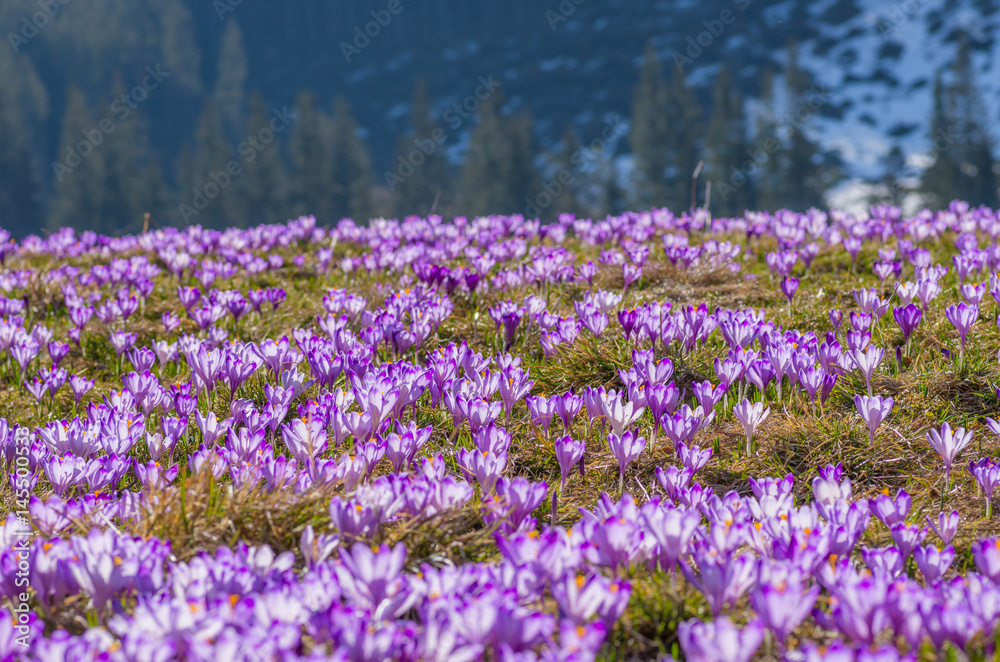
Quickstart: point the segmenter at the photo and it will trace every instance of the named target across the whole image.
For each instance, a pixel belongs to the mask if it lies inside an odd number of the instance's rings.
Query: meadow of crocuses
[[[578,660],[677,659],[737,662],[754,659],[856,661],[994,659],[1000,616],[1000,537],[991,502],[1000,479],[998,444],[1000,213],[953,202],[949,209],[903,217],[897,208],[873,207],[870,214],[763,212],[730,219],[661,210],[546,225],[517,216],[380,220],[319,228],[313,218],[247,229],[166,229],[113,238],[64,229],[47,237],[0,242],[0,440],[4,518],[0,534],[0,660]]]

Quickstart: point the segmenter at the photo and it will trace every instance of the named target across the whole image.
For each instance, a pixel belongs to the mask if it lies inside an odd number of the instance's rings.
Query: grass
[[[854,410],[852,394],[864,390],[864,380],[856,375],[843,376],[819,416],[806,400],[789,396],[780,404],[772,388],[764,395],[772,414],[756,433],[757,452],[747,457],[742,427],[719,404],[715,422],[697,436],[696,443],[717,449],[712,460],[696,479],[720,495],[732,490],[748,495],[747,477],[796,475],[796,503],[808,503],[817,467],[841,462],[858,498],[904,488],[914,497],[910,521],[919,522],[945,508],[959,510],[963,523],[955,543],[959,554],[951,575],[971,568],[968,547],[975,538],[1000,534],[997,519],[985,521],[983,500],[963,463],[1000,450],[984,419],[1000,413],[996,390],[1000,375],[994,351],[1000,344],[993,306],[984,302],[984,315],[971,336],[963,370],[942,356],[942,348],[957,353],[958,336],[944,318],[944,306],[960,299],[951,273],[943,279],[947,286],[912,337],[912,360],[900,372],[895,366],[894,346],[902,341],[889,312],[880,322],[873,341],[889,348],[872,386],[874,393],[894,397],[896,405],[871,445],[866,428]],[[822,340],[831,327],[826,311],[835,306],[848,312],[856,309],[850,289],[874,286],[886,297],[893,291],[861,267],[875,256],[867,248],[859,259],[859,274],[850,274],[847,256],[825,248],[804,275],[791,314],[762,257],[776,245],[765,237],[737,261],[742,271],[704,264],[685,271],[651,257],[640,282],[626,291],[621,307],[631,308],[652,301],[671,302],[673,309],[707,302],[709,308],[762,308],[782,328],[813,332]],[[295,495],[249,486],[238,490],[205,474],[182,473],[178,489],[164,492],[145,516],[122,527],[130,534],[169,540],[177,560],[239,543],[269,545],[277,552],[296,551],[305,526],[325,531],[330,526],[329,500],[344,490],[337,486]],[[632,597],[622,622],[610,635],[601,659],[618,660],[676,653],[676,626],[684,619],[708,615],[704,601],[680,575],[631,568]],[[286,270],[214,283],[217,288],[281,286],[289,298],[276,312],[249,315],[236,327],[226,319],[230,339],[250,340],[288,335],[298,326],[314,324],[322,296],[333,286],[367,297],[370,311],[393,291],[366,271],[322,273]],[[546,360],[539,347],[537,326],[519,334],[511,351],[520,353],[534,380],[533,393],[551,395],[590,387],[622,388],[617,370],[630,367],[633,345],[624,341],[613,313],[608,328],[599,339],[582,329],[578,341]],[[483,525],[476,498],[468,506],[430,518],[406,518],[381,529],[376,542],[407,544],[411,567],[498,559],[493,530]],[[570,527],[579,519],[579,508],[592,508],[599,492],[618,495],[618,467],[598,426],[588,432],[585,411],[577,417],[569,434],[587,441],[584,477],[573,473],[557,502],[555,522]],[[501,292],[491,289],[473,298],[454,293],[455,312],[423,349],[460,341],[485,355],[494,354],[501,343],[486,309],[501,300],[521,301],[529,292],[546,296],[532,285]],[[554,421],[549,439],[532,425],[524,405],[519,405],[508,427],[515,439],[506,473],[558,486],[561,477],[550,439],[562,434],[562,423]],[[97,401],[121,387],[119,361],[107,340],[108,329],[95,319],[87,327],[81,347],[73,346],[62,366],[98,382],[83,401]],[[13,368],[0,366],[0,417],[32,428],[71,415],[73,402],[68,387],[40,406],[18,386]],[[160,315],[170,310],[184,318],[181,332],[197,331],[176,300],[177,279],[163,274],[150,298],[128,324],[142,346],[163,338]],[[925,440],[926,431],[945,422],[975,430],[975,441],[954,468],[952,490],[945,492],[941,460]],[[640,503],[659,493],[654,468],[677,462],[662,433],[655,449],[643,453],[628,469],[624,486]],[[677,385],[690,395],[692,383],[715,378],[712,361],[729,351],[717,331],[705,346],[682,357],[671,347]],[[58,287],[40,280],[30,295],[30,317],[64,338],[69,325]],[[467,432],[451,443],[451,416],[420,407],[418,422],[436,429],[422,455],[442,454],[450,461],[457,447],[472,444]],[[550,311],[569,316],[587,288],[566,283],[548,289]],[[601,265],[594,287],[622,291],[621,268]],[[233,394],[263,404],[264,373],[259,373]],[[184,364],[154,368],[165,384],[188,379]],[[8,267],[43,269],[54,265],[44,257],[16,257]],[[885,544],[890,538],[880,523],[871,525],[862,543]],[[823,640],[825,634],[808,618],[795,639]],[[597,250],[568,241],[579,262],[597,259]],[[211,405],[220,417],[228,416],[229,394],[221,389]],[[0,496],[5,509],[12,508],[13,496],[5,481]],[[648,413],[637,426],[649,439],[654,423]],[[734,611],[736,621],[751,615],[744,599]],[[338,244],[334,263],[355,248]],[[86,258],[66,261],[84,269],[95,261]],[[196,447],[199,434],[192,420],[189,432]],[[548,500],[536,515],[547,522]],[[142,445],[135,453],[142,460],[148,457]],[[148,425],[155,429],[159,415],[154,413]],[[952,245],[954,237],[944,237],[941,246]]]

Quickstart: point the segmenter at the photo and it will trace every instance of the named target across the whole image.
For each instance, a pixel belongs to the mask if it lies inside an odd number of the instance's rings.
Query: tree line
[[[524,214],[551,220],[564,213],[595,217],[628,209],[708,207],[714,215],[739,215],[749,209],[824,207],[826,192],[844,176],[838,158],[819,149],[810,126],[831,101],[831,92],[814,83],[798,63],[798,48],[790,43],[780,73],[766,68],[757,81],[739,80],[725,64],[718,65],[711,90],[690,86],[681,66],[664,75],[657,52],[649,45],[640,68],[628,118],[608,116],[599,135],[580,137],[571,126],[550,149],[539,149],[533,120],[526,110],[511,112],[503,86],[487,77],[465,102],[442,110],[422,80],[415,85],[407,134],[400,137],[394,162],[377,168],[367,148],[365,135],[343,97],[323,108],[310,92],[300,92],[291,107],[267,105],[258,91],[248,91],[247,53],[237,21],[227,21],[210,89],[204,90],[193,136],[181,140],[174,159],[160,158],[158,128],[134,110],[179,74],[150,66],[129,78],[144,84],[129,88],[120,70],[110,80],[112,104],[91,105],[81,88],[68,84],[60,139],[48,188],[37,175],[36,148],[24,126],[24,89],[0,86],[0,219],[17,233],[70,226],[111,234],[141,229],[148,218],[160,225],[249,226],[313,213],[324,224],[346,217],[365,220],[374,216]],[[898,146],[889,154],[872,203],[899,204],[912,192],[938,207],[956,198],[998,207],[998,169],[976,86],[970,46],[963,38],[951,65],[936,74],[930,128],[931,149],[918,178]]]

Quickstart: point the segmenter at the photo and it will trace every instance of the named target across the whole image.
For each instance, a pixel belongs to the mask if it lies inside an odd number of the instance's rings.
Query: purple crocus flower
[[[582,477],[584,474],[584,463],[583,463],[586,447],[584,441],[577,441],[567,435],[554,442],[556,457],[560,467],[562,478],[561,485],[561,489],[565,487],[566,481],[571,472],[574,467],[578,467]]]
[[[619,464],[620,476],[620,490],[623,484],[624,475],[628,465],[638,457],[646,447],[646,439],[630,430],[620,435],[610,433],[608,437],[608,442],[612,452]]]
[[[678,637],[686,658],[692,662],[747,662],[753,657],[763,640],[764,628],[760,621],[756,620],[748,624],[742,631],[736,628],[727,617],[723,616],[712,621],[704,622],[697,618],[682,622],[678,629]]]
[[[542,481],[534,483],[521,476],[510,480],[502,478],[496,482],[496,494],[506,511],[506,524],[511,531],[517,529],[521,522],[540,506],[545,499],[548,486],[546,482]]]
[[[946,490],[950,489],[950,470],[955,460],[961,452],[972,440],[973,434],[971,430],[967,431],[962,426],[954,430],[946,421],[939,430],[930,429],[927,433],[927,439],[930,444],[939,454],[945,466]]]
[[[721,400],[727,389],[726,383],[721,383],[713,387],[710,381],[707,380],[703,382],[697,382],[693,384],[692,388],[694,396],[700,406],[707,412],[712,411],[717,403]]]
[[[922,318],[923,313],[921,309],[914,304],[910,304],[900,307],[893,308],[893,315],[903,335],[904,342],[907,347],[907,354],[910,354],[910,337],[918,326]]]
[[[870,435],[870,443],[874,444],[876,430],[881,423],[885,421],[892,409],[894,401],[891,396],[884,398],[878,395],[874,396],[868,396],[857,394],[854,399],[855,405],[859,414],[868,426]]]
[[[916,548],[913,553],[916,564],[924,576],[928,584],[932,584],[942,577],[950,567],[954,560],[956,555],[954,547],[949,546],[944,549],[929,545]]]
[[[897,524],[905,521],[911,507],[912,501],[910,495],[904,490],[900,489],[897,493],[895,498],[889,497],[889,490],[887,489],[873,498],[869,499],[870,510],[886,527],[891,528]]]
[[[583,406],[583,401],[581,397],[571,392],[567,392],[562,397],[553,397],[555,412],[563,422],[565,432],[569,434],[572,420],[581,410]]]
[[[900,575],[904,569],[906,558],[899,548],[894,546],[874,548],[863,548],[862,554],[865,564],[872,572],[881,575],[887,576],[894,579]]]
[[[622,265],[622,275],[624,283],[623,291],[640,278],[643,270],[641,266],[626,263]]]
[[[805,642],[802,648],[798,651],[799,655],[796,659],[802,662],[856,662],[855,652],[852,647],[839,641],[834,641],[829,645],[820,645],[814,642]],[[786,660],[792,660],[789,656]]]
[[[1000,538],[986,538],[972,543],[971,550],[975,564],[979,572],[994,582],[1000,582]]]
[[[340,558],[341,564],[336,567],[336,573],[342,589],[358,603],[374,609],[382,604],[384,600],[394,598],[403,588],[402,572],[405,563],[406,551],[403,543],[391,548],[385,547],[373,548],[362,542],[357,542],[348,550],[342,552]]]
[[[179,299],[186,310],[190,311],[192,307],[201,297],[202,293],[198,288],[193,286],[191,287],[179,286],[177,294]]]
[[[492,491],[497,481],[506,467],[507,461],[507,452],[495,453],[487,451],[483,452],[476,450],[461,449],[456,456],[456,462],[470,481],[473,476],[479,481],[482,494],[487,494]]]
[[[47,344],[47,349],[54,367],[58,367],[59,363],[67,356],[70,348],[69,344],[56,341],[52,341]]]
[[[532,422],[536,425],[543,428],[547,438],[552,420],[556,414],[556,406],[555,402],[558,397],[546,398],[542,396],[529,396],[525,401],[532,417]]]
[[[681,563],[681,569],[686,578],[703,593],[713,614],[718,615],[725,606],[734,604],[756,581],[756,560],[748,554],[721,554],[705,545],[694,549],[693,557],[697,565],[697,573],[685,563]]]
[[[821,588],[819,584],[808,587],[804,585],[800,572],[777,572],[766,581],[761,581],[751,595],[750,600],[763,625],[775,632],[778,641],[782,643],[810,612],[819,594]]]
[[[841,327],[843,322],[843,314],[842,310],[838,309],[831,309],[829,312],[829,316],[830,320],[835,332],[839,333]]]
[[[638,310],[621,309],[617,314],[618,320],[623,329],[623,334],[626,341],[630,339],[634,329],[638,322]]]
[[[111,334],[109,339],[112,346],[115,349],[117,356],[121,357],[125,352],[133,346],[137,338],[136,334],[123,331],[118,331]]]
[[[986,518],[990,519],[992,511],[992,500],[993,494],[997,486],[1000,485],[1000,465],[995,464],[988,456],[975,461],[970,461],[968,468],[982,491],[986,502]]]
[[[698,512],[680,508],[666,507],[660,503],[652,502],[642,508],[642,517],[645,525],[644,529],[655,538],[658,547],[660,567],[666,570],[674,568],[679,561],[687,555],[689,545],[700,524],[701,518]]]
[[[962,303],[948,307],[945,312],[948,320],[958,332],[960,336],[960,352],[959,365],[960,369],[964,365],[963,361],[967,337],[972,327],[978,320],[979,314],[979,310],[978,306],[972,305],[962,302]]]
[[[689,446],[683,442],[678,442],[675,449],[683,467],[684,467],[695,473],[706,465],[712,455],[712,448],[703,449],[696,445]]]
[[[73,374],[69,378],[69,384],[74,396],[74,406],[78,406],[81,399],[86,393],[92,389],[95,384],[94,380],[88,379],[82,376]]]
[[[758,426],[767,418],[770,412],[770,408],[765,409],[763,403],[750,403],[749,399],[745,399],[735,406],[733,410],[734,415],[744,428],[747,440],[747,453],[749,457],[753,452],[753,445],[752,441],[753,435]]]
[[[781,281],[780,288],[782,293],[788,301],[789,305],[789,311],[791,313],[792,301],[799,287],[799,279],[791,276],[787,276]]]
[[[881,348],[873,346],[868,346],[866,350],[854,349],[848,354],[853,360],[857,369],[861,371],[865,378],[869,397],[873,395],[871,384],[874,373],[884,358],[885,350]]]
[[[928,515],[926,519],[931,529],[942,541],[945,545],[949,545],[956,535],[960,521],[960,515],[957,510],[950,513],[940,512],[936,522],[932,521]]]
[[[904,561],[908,559],[913,550],[925,539],[929,529],[900,522],[891,527],[890,530],[893,540],[903,556]]]
[[[634,402],[623,402],[620,395],[612,391],[607,394],[602,395],[601,401],[604,414],[616,435],[622,435],[625,429],[637,421],[643,414],[645,407]]]

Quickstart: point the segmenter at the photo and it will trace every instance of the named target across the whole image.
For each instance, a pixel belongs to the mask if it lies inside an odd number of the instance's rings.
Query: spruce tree
[[[241,133],[245,124],[245,88],[248,75],[246,54],[243,44],[242,33],[235,18],[227,22],[222,38],[217,68],[217,75],[212,96],[215,107],[218,113],[222,134],[228,144],[235,144],[242,138]]]
[[[954,145],[955,139],[952,132],[956,130],[949,112],[947,94],[942,73],[938,71],[935,76],[932,110],[928,137],[933,149],[933,162],[922,172],[920,188],[926,203],[941,208],[960,195],[958,179],[960,164],[956,158],[959,151]]]
[[[540,177],[535,162],[536,152],[533,134],[534,123],[529,113],[524,112],[505,121],[506,131],[510,141],[510,161],[506,175],[508,181],[507,202],[502,205],[510,213],[517,212],[529,214],[530,205],[533,200],[537,200],[540,193]]]
[[[600,209],[603,214],[618,215],[626,211],[629,202],[628,193],[619,181],[619,174],[612,159],[601,166],[602,191]]]
[[[313,215],[323,223],[334,222],[339,219],[330,220],[334,213],[330,182],[333,170],[329,140],[329,118],[317,108],[312,94],[303,92],[298,95],[296,102],[297,119],[292,127],[288,148],[290,167],[289,190],[289,205],[293,215]]]
[[[661,77],[660,65],[651,42],[647,47],[644,62],[639,75],[639,83],[634,94],[629,139],[634,158],[633,183],[633,204],[637,210],[662,206],[668,203],[669,195],[666,184],[670,128],[668,124],[667,99],[667,88]]]
[[[872,204],[884,204],[896,206],[902,206],[908,192],[907,188],[903,182],[906,168],[905,156],[899,144],[894,144],[883,160],[884,171],[880,181],[880,193],[872,200]]]
[[[386,177],[386,183],[393,195],[393,208],[395,213],[401,217],[414,214],[425,216],[433,210],[440,212],[450,201],[448,182],[448,167],[444,152],[445,146],[443,142],[446,136],[443,129],[431,116],[431,102],[425,82],[422,78],[417,82],[412,104],[411,132],[400,142],[396,158]]]
[[[495,94],[482,103],[465,157],[461,175],[461,202],[458,213],[473,215],[535,213],[531,207],[540,191],[540,176],[534,161],[536,155],[533,134],[533,121],[527,113],[505,118],[499,111],[503,103],[501,94]]]
[[[511,177],[515,150],[512,139],[506,132],[506,123],[498,111],[498,93],[482,102],[464,160],[461,177],[459,213],[472,216],[521,212],[526,203],[513,201],[511,194]]]
[[[241,159],[242,173],[235,179],[232,208],[234,213],[233,223],[241,227],[253,226],[263,223],[282,223],[290,217],[287,177],[279,147],[274,141],[259,150],[255,148],[245,151]],[[255,91],[251,97],[244,135],[255,135],[268,124],[269,112],[259,93]]]
[[[798,66],[797,45],[789,46],[789,59],[785,74],[787,100],[786,119],[782,123],[786,128],[788,134],[782,179],[785,184],[783,195],[783,206],[796,211],[803,211],[812,207],[822,208],[825,204],[824,192],[833,183],[831,173],[824,172],[818,145],[808,137],[807,130],[812,116],[822,101],[809,93],[807,73]]]
[[[70,225],[78,230],[89,230],[108,235],[113,229],[104,217],[107,178],[105,172],[104,152],[99,145],[95,147],[85,138],[86,133],[94,129],[93,119],[82,91],[74,85],[67,92],[67,104],[63,121],[61,145],[57,154],[57,169],[53,177],[54,197],[50,206],[47,224],[51,230]]]
[[[144,199],[145,189],[150,183],[143,180],[151,174],[144,172],[142,166],[149,162],[148,149],[137,114],[133,113],[114,123],[113,130],[104,135],[103,142],[97,149],[101,151],[104,161],[104,173],[106,180],[102,202],[101,217],[108,228],[119,231],[134,230],[141,226],[142,215],[149,210],[149,200]],[[113,94],[117,97],[125,93],[121,75],[116,75]]]
[[[699,159],[699,141],[702,131],[700,119],[702,112],[693,91],[687,83],[683,72],[675,69],[666,103],[666,133],[667,159],[666,186],[667,204],[678,211],[698,202],[690,200],[690,183]]]
[[[151,159],[139,168],[139,176],[135,183],[137,190],[137,198],[140,202],[134,223],[129,230],[137,232],[141,230],[145,214],[149,213],[155,222],[160,225],[174,224],[175,220],[174,215],[176,208],[169,205],[174,201],[166,181],[161,167],[155,159]]]
[[[333,116],[330,126],[330,156],[332,169],[330,178],[326,185],[330,188],[331,198],[331,211],[330,222],[336,222],[345,217],[350,218],[360,224],[367,224],[374,213],[374,203],[372,187],[371,160],[354,118],[350,114],[347,102],[341,97],[335,102]]]
[[[542,218],[546,220],[554,220],[561,214],[573,214],[579,217],[587,214],[580,200],[579,194],[585,184],[586,178],[580,163],[581,148],[575,133],[572,128],[568,127],[564,134],[559,150],[554,161],[552,170],[546,178],[546,182],[553,186],[559,185],[559,191],[547,213],[543,214]]]
[[[200,198],[207,200],[207,206],[188,221],[208,227],[224,228],[232,215],[229,205],[232,194],[232,180],[226,187],[219,183],[227,181],[223,174],[233,151],[222,136],[217,112],[211,99],[206,99],[199,117],[195,139],[195,146],[190,170],[182,174],[183,180],[181,200],[185,204],[196,208],[195,201]]]
[[[944,207],[952,200],[964,200],[974,207],[983,204],[996,207],[998,201],[996,163],[992,155],[993,139],[985,125],[980,120],[985,116],[982,102],[976,87],[967,38],[963,35],[960,40],[955,60],[949,68],[950,83],[945,81],[942,72],[938,72],[935,78],[929,140],[932,146],[933,161],[925,170],[921,179],[921,190],[927,203],[938,208]]]
[[[740,167],[748,158],[748,147],[742,97],[736,89],[727,68],[722,67],[718,73],[713,94],[713,109],[706,136],[706,174],[712,182],[711,208],[717,215],[730,217],[742,215],[745,210],[754,208],[755,181]]]
[[[949,91],[949,109],[958,138],[956,153],[959,161],[959,170],[956,174],[957,186],[956,197],[967,202],[972,206],[987,205],[991,207],[997,207],[997,178],[994,170],[995,162],[992,154],[993,138],[987,126],[982,120],[987,114],[976,85],[968,37],[963,34],[960,38],[956,57],[952,67],[952,84]]]
[[[176,193],[173,207],[165,210],[167,222],[182,228],[190,223],[198,223],[198,217],[185,218],[179,211],[180,205],[192,205],[192,193],[191,189],[194,185],[194,150],[189,142],[184,142],[179,149],[175,165],[174,180],[176,187]]]
[[[745,155],[756,164],[756,208],[763,210],[776,210],[782,206],[786,189],[783,177],[787,167],[785,160],[786,154],[775,116],[774,79],[773,71],[769,68],[764,71],[762,78],[758,112],[756,118],[755,134],[750,152]]]
[[[41,218],[41,201],[37,175],[25,137],[25,131],[15,124],[16,113],[10,112],[4,90],[0,86],[0,226],[16,237],[37,231]]]

